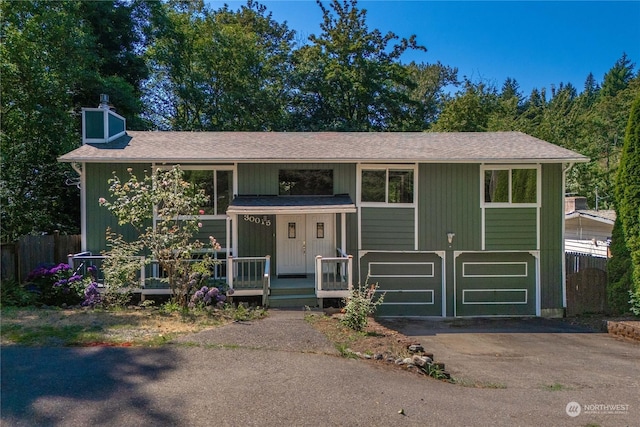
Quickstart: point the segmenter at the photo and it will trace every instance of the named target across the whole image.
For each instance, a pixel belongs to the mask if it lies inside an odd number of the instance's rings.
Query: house
[[[609,258],[608,250],[617,213],[613,210],[590,210],[587,205],[587,201],[585,197],[573,196],[565,197],[565,251],[568,252],[603,258]]]
[[[81,176],[82,250],[98,255],[105,247],[105,228],[118,229],[116,220],[97,201],[107,193],[107,181],[114,171],[122,177],[130,167],[137,174],[178,163],[187,173],[187,178],[207,189],[212,199],[201,218],[203,238],[213,234],[222,245],[227,272],[222,273],[238,294],[261,294],[272,307],[283,300],[311,305],[325,298],[345,296],[346,284],[377,283],[386,297],[377,314],[389,316],[563,316],[566,299],[564,285],[563,209],[565,173],[573,163],[589,161],[587,157],[519,132],[456,133],[218,132],[126,132],[126,120],[105,106],[83,109],[83,146],[60,157],[61,162],[71,162]],[[241,271],[263,272],[268,281],[250,280],[245,287]]]

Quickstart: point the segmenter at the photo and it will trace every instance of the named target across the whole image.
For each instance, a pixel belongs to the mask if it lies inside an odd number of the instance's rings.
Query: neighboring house
[[[607,258],[614,223],[616,218],[616,214],[614,210],[592,210],[588,209],[586,197],[565,197],[565,251],[575,253],[598,257]]]
[[[63,162],[71,162],[81,175],[82,228],[83,250],[99,253],[105,249],[105,228],[119,229],[116,221],[97,199],[107,196],[107,181],[114,171],[123,178],[131,167],[136,174],[180,163],[188,179],[208,190],[212,201],[201,218],[203,239],[214,234],[231,259],[271,256],[267,273],[274,279],[271,291],[286,294],[283,277],[308,277],[322,283],[325,273],[336,273],[336,265],[328,272],[321,262],[337,257],[351,261],[353,283],[377,283],[386,294],[378,315],[400,316],[561,316],[566,305],[564,282],[563,214],[565,172],[573,163],[589,161],[587,157],[519,132],[456,133],[216,132],[126,132],[124,119],[106,108],[83,109],[83,146],[59,158]],[[337,266],[341,281],[347,276],[346,262]],[[229,266],[228,280],[237,280],[238,268]],[[327,298],[330,292],[321,295],[317,290],[314,297]]]

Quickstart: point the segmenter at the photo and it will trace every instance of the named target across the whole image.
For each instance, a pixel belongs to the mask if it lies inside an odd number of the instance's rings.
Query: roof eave
[[[408,164],[421,163],[431,163],[490,164],[511,164],[534,163],[547,164],[570,163],[588,163],[590,158],[511,158],[507,159],[499,158],[441,159],[419,159],[413,158],[409,159],[371,158],[311,158],[307,159],[295,158],[182,158],[154,158],[102,157],[72,156],[64,155],[56,159],[60,162],[101,163],[109,162],[128,163],[215,163],[286,163],[290,162],[303,163],[404,163]]]

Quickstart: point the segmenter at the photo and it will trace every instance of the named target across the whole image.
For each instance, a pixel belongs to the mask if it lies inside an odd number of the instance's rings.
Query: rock
[[[413,353],[423,352],[424,351],[424,347],[422,345],[418,344],[413,344],[408,347],[408,350]]]
[[[401,365],[405,363],[404,362],[402,358],[399,358],[395,360],[395,364],[397,365]]]
[[[384,356],[382,354],[378,353],[377,352],[374,356],[374,359],[377,360],[383,360]]]
[[[412,365],[413,363],[413,359],[411,358],[407,358],[403,359],[402,363],[406,365]]]
[[[419,367],[423,367],[431,362],[431,359],[424,356],[413,355],[412,360],[413,364],[414,364]]]

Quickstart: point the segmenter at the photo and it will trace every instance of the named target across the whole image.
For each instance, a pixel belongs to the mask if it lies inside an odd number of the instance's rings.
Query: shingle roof
[[[570,219],[578,217],[588,218],[607,223],[612,224],[616,221],[616,210],[577,210],[576,211],[565,213],[565,219]]]
[[[582,155],[520,132],[446,133],[430,133],[302,132],[192,132],[128,131],[126,136],[107,144],[85,145],[58,158],[64,162],[166,162],[189,163],[216,162],[354,162],[358,161],[371,162],[504,162],[508,163],[529,162],[585,162],[590,159]]]

